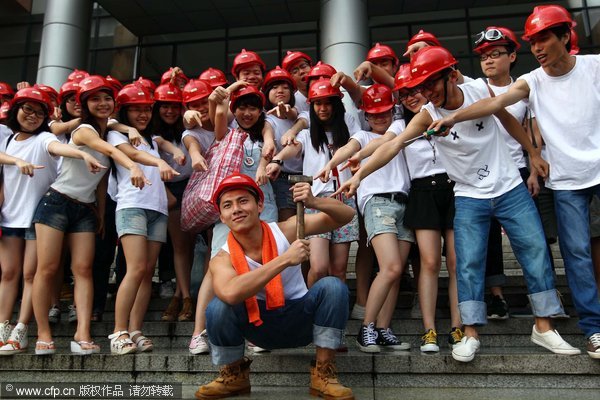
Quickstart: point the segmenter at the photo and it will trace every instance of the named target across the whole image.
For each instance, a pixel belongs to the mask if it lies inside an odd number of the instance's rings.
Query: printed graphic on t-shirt
[[[479,177],[479,180],[482,180],[490,175],[490,171],[488,169],[488,165],[486,164],[485,166],[479,169],[477,173]]]

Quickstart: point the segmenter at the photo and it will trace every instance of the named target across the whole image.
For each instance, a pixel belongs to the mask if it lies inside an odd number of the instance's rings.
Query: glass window
[[[219,41],[217,42],[206,42],[177,45],[176,65],[182,68],[185,74],[190,78],[196,78],[201,72],[210,67],[216,68],[225,71],[226,69],[226,61],[224,56],[225,52],[225,41]]]
[[[159,82],[161,75],[172,66],[173,60],[173,56],[172,54],[173,50],[172,46],[150,46],[141,48],[140,61],[140,75]]]

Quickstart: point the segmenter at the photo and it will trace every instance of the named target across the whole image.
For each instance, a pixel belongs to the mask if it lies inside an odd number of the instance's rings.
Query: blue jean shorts
[[[14,237],[21,238],[27,240],[36,240],[36,235],[34,226],[32,225],[31,227],[27,228],[0,227],[2,233],[2,237]]]
[[[398,240],[403,240],[409,242],[415,242],[414,233],[409,229],[404,226],[404,220],[406,204],[389,198],[377,196],[374,196],[368,200],[365,206],[364,213],[365,228],[367,233],[367,243],[371,242],[372,238],[379,234],[390,233],[396,234]]]
[[[314,238],[321,238],[329,240],[332,244],[339,243],[345,243],[357,241],[359,236],[358,216],[356,212],[353,219],[347,224],[330,232],[316,235],[308,236],[307,239]],[[356,208],[355,198],[344,198],[343,202],[354,209]],[[305,208],[305,214],[315,214],[321,211],[309,208]],[[320,194],[316,197],[329,197],[331,193]]]
[[[33,217],[33,223],[45,225],[66,233],[95,232],[97,225],[97,219],[95,207],[94,203],[83,203],[75,200],[50,188],[39,202]]]
[[[125,235],[136,235],[145,236],[150,241],[155,241],[165,243],[167,236],[167,232],[168,216],[157,211],[138,208],[127,208],[116,211],[116,228],[119,238]]]

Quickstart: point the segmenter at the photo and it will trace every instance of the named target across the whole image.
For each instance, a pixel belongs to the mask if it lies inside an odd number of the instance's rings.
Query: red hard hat
[[[90,76],[90,75],[87,71],[75,69],[72,73],[69,74],[67,80],[70,81],[78,82]]]
[[[376,114],[385,112],[390,110],[394,107],[395,103],[391,89],[383,84],[374,84],[366,89],[362,96],[362,102],[361,109],[370,114]]]
[[[543,5],[541,6],[536,6],[531,14],[527,19],[525,23],[524,35],[522,37],[523,40],[529,41],[530,37],[539,32],[546,29],[563,24],[567,24],[570,28],[576,26],[576,24],[572,19],[570,14],[564,7],[557,5]]]
[[[570,55],[575,55],[579,53],[580,49],[578,46],[578,36],[576,32],[573,28],[571,28],[570,37],[570,42],[571,48],[569,52]]]
[[[116,92],[114,88],[103,76],[97,75],[92,75],[82,80],[78,83],[80,88],[77,93],[76,100],[79,104],[83,104],[82,101],[83,100],[92,93],[101,90],[107,90],[115,100],[116,96]]]
[[[388,58],[392,59],[395,66],[399,61],[397,55],[391,47],[386,45],[381,45],[380,43],[376,43],[374,47],[371,48],[367,54],[366,60],[372,62],[383,59]]]
[[[428,32],[426,32],[421,29],[421,30],[410,39],[407,45],[407,47],[415,43],[423,41],[429,43],[430,45],[441,46],[441,44],[437,38],[436,37],[436,36]]]
[[[49,116],[54,113],[54,107],[47,93],[40,89],[36,87],[28,87],[20,90],[15,94],[11,102],[11,107],[14,107],[15,105],[29,101],[40,103],[47,111]]]
[[[252,51],[246,51],[246,49],[242,49],[242,50],[239,54],[234,57],[233,66],[231,72],[236,78],[238,75],[238,71],[245,66],[252,64],[259,64],[262,71],[264,72],[266,69],[266,65],[257,53]]]
[[[80,88],[78,83],[74,81],[67,81],[62,85],[60,89],[59,100],[62,103],[65,99],[67,97],[73,94],[77,94]]]
[[[140,77],[134,82],[142,86],[145,88],[153,95],[154,92],[157,86],[156,85],[152,80],[146,78]]]
[[[118,80],[114,78],[109,75],[107,75],[106,78],[107,82],[118,92],[119,91],[123,88],[123,84]]]
[[[411,71],[410,71],[412,78],[408,85],[410,87],[414,87],[422,83],[436,73],[456,65],[458,62],[447,49],[440,46],[429,46],[419,50],[413,56],[410,63]]]
[[[8,118],[8,114],[10,110],[11,105],[9,101],[4,101],[0,106],[0,120],[4,120]]]
[[[308,79],[325,77],[330,78],[336,73],[337,73],[336,69],[332,66],[328,64],[322,63],[320,60],[316,65],[312,67],[309,73],[303,77],[304,82],[310,80]]]
[[[480,54],[484,52],[488,49],[497,46],[501,46],[510,45],[514,46],[515,51],[519,49],[521,46],[514,32],[507,28],[503,27],[489,26],[483,32],[487,32],[495,30],[499,31],[503,35],[498,39],[494,40],[490,40],[484,37],[482,39],[479,43],[476,43],[476,46],[473,50],[475,53]]]
[[[183,95],[183,103],[187,104],[194,101],[206,98],[212,93],[213,89],[210,84],[206,81],[201,79],[191,79],[186,85],[183,90],[182,97]]]
[[[199,75],[199,79],[207,81],[213,89],[217,87],[227,85],[228,83],[226,76],[224,72],[218,69],[210,67]]]
[[[161,85],[170,83],[171,82],[172,74],[174,68],[170,67],[166,72],[164,72],[161,78]],[[187,83],[189,79],[182,71],[175,75],[181,78]]]
[[[221,195],[228,191],[239,189],[246,190],[252,192],[258,196],[260,202],[264,202],[264,194],[260,188],[252,178],[244,174],[235,173],[223,179],[213,194],[212,198],[212,202],[215,208],[219,209],[219,202]]]
[[[0,96],[7,96],[11,97],[14,96],[14,91],[11,86],[7,83],[3,82],[0,82]]]
[[[266,101],[265,95],[254,86],[248,85],[237,90],[230,95],[230,110],[234,113],[235,106],[239,99],[244,96],[256,96],[260,99],[263,109]]]
[[[402,89],[407,88],[412,78],[411,72],[411,68],[409,63],[405,63],[400,65],[400,66],[394,80],[395,84],[393,90],[396,91]]]
[[[176,86],[170,83],[166,84],[162,84],[158,86],[154,92],[154,100],[157,101],[175,103],[182,103],[183,100],[181,90]]]
[[[277,66],[267,73],[264,79],[262,86],[263,90],[271,83],[277,81],[284,81],[290,84],[293,92],[297,89],[296,84],[294,80],[288,71]]]
[[[289,72],[295,64],[301,60],[306,60],[310,66],[312,63],[311,57],[304,53],[299,51],[287,51],[286,55],[283,59],[281,63],[281,67]]]
[[[119,106],[132,105],[151,105],[155,103],[150,92],[144,87],[138,84],[128,84],[122,88],[119,92],[117,96],[117,102]]]
[[[308,93],[308,102],[311,102],[315,100],[330,97],[338,97],[342,98],[343,96],[339,88],[333,87],[328,77],[322,77],[317,80],[313,81],[310,86]]]
[[[58,101],[59,97],[59,93],[52,87],[47,85],[41,84],[34,84],[33,87],[43,91],[48,95],[51,100],[53,100]]]

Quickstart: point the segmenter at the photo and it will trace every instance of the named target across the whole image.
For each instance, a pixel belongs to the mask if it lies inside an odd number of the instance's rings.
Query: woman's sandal
[[[83,341],[77,341],[73,340],[70,344],[71,353],[79,355],[87,355],[100,352],[100,346],[96,344],[92,341],[91,342]]]
[[[144,336],[140,330],[130,332],[130,337],[133,339],[136,335],[137,337],[134,341],[139,352],[149,352],[153,350],[153,344],[151,340]]]
[[[35,353],[37,355],[51,355],[56,353],[56,349],[55,345],[53,341],[48,342],[39,340],[36,342]],[[38,346],[43,346],[46,348],[38,348]]]
[[[112,354],[123,355],[137,352],[137,348],[131,339],[128,331],[117,331],[107,337],[110,339],[110,348]],[[128,335],[129,337],[122,339],[118,339],[119,337],[124,335]]]

